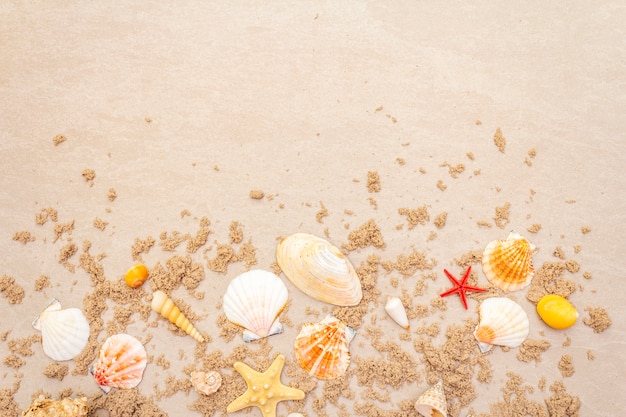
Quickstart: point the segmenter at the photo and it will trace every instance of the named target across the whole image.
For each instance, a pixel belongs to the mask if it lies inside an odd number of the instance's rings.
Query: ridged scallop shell
[[[278,316],[285,306],[288,298],[287,288],[281,279],[272,272],[257,269],[242,273],[236,277],[230,282],[223,299],[223,308],[228,320],[244,328],[243,337],[245,343],[282,332],[282,324],[278,321]]]
[[[386,304],[385,309],[389,316],[399,325],[405,329],[409,329],[409,322],[405,308],[401,301],[398,297],[393,297],[389,296]]]
[[[192,384],[195,390],[200,393],[207,395],[214,393],[221,387],[222,383],[222,378],[218,371],[200,372],[195,371],[190,374]]]
[[[527,314],[517,302],[505,297],[494,297],[483,300],[478,309],[479,317],[479,322],[473,334],[478,342],[480,350],[484,353],[491,349],[492,345],[497,345],[511,347],[517,347],[525,340],[529,333],[529,320]]]
[[[141,382],[147,362],[147,356],[146,351],[142,343],[134,337],[127,334],[117,334],[110,337],[105,341],[100,350],[96,362],[89,368],[99,386],[104,392],[108,392],[113,388],[129,389],[135,387]]]
[[[32,324],[34,328],[42,332],[42,343],[44,352],[47,356],[56,361],[62,361],[69,360],[75,357],[84,349],[87,344],[90,333],[90,326],[85,316],[80,309],[76,308],[61,309],[61,303],[57,300],[53,300]]]
[[[340,306],[350,306],[357,305],[362,299],[361,282],[353,266],[340,250],[325,240],[310,234],[302,233],[296,233],[281,240],[277,247],[276,253],[277,263],[288,278],[299,290],[316,299],[324,302]]]
[[[442,382],[440,380],[438,383],[432,386],[419,397],[415,404],[415,408],[419,414],[425,417],[447,417],[447,404]]]
[[[532,256],[536,251],[536,247],[516,232],[511,232],[506,240],[494,240],[487,245],[483,253],[482,264],[484,273],[489,281],[493,284],[507,292],[519,290],[524,288],[529,285],[534,275],[534,267],[532,261]]]
[[[295,341],[295,355],[301,367],[314,377],[325,380],[337,378],[345,373],[350,362],[349,344],[356,332],[333,316],[328,316],[319,323],[308,323],[303,326]]]

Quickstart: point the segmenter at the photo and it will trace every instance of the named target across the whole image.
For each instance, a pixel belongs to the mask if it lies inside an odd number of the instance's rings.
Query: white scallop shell
[[[90,371],[93,375],[97,383],[106,394],[113,388],[131,389],[135,387],[141,382],[147,362],[147,353],[142,343],[134,337],[127,334],[117,334],[110,337],[105,341],[100,350],[96,362],[90,367]]]
[[[85,316],[80,309],[76,308],[61,309],[61,305],[59,301],[54,299],[32,324],[34,328],[42,332],[42,343],[44,352],[47,356],[56,361],[62,361],[69,360],[75,357],[84,349],[87,344],[90,333],[90,329],[89,324]]]
[[[276,249],[276,255],[277,263],[288,278],[299,290],[316,299],[324,302],[340,306],[351,306],[356,305],[362,300],[362,290],[360,280],[352,264],[340,250],[325,240],[310,234],[302,233],[296,233],[281,240]]]
[[[385,309],[389,316],[399,325],[405,329],[409,329],[409,322],[407,314],[404,306],[401,301],[398,297],[393,297],[389,296],[386,304]]]
[[[285,306],[288,298],[287,288],[280,278],[271,272],[257,269],[242,273],[231,281],[224,296],[223,307],[228,320],[244,328],[243,337],[245,343],[282,332],[282,325],[279,321],[278,316]]]
[[[480,350],[484,353],[491,349],[492,345],[497,345],[511,347],[517,347],[525,340],[529,333],[529,320],[527,314],[519,304],[509,298],[503,297],[492,297],[482,301],[478,308],[479,318],[479,322],[474,333],[475,338],[477,339]]]

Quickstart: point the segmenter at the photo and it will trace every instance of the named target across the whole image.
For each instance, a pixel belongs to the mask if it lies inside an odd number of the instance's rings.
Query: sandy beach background
[[[102,406],[95,415],[123,415],[120,403],[145,403],[144,415],[226,415],[226,405],[246,389],[232,365],[233,352],[261,371],[280,352],[288,359],[282,381],[308,393],[304,401],[280,403],[277,416],[297,411],[307,415],[416,416],[410,405],[438,377],[447,382],[450,416],[497,415],[516,408],[502,391],[514,374],[520,377],[526,405],[537,404],[539,416],[556,400],[580,400],[566,415],[617,416],[626,408],[621,381],[626,372],[623,277],[626,212],[624,175],[626,87],[626,8],[620,1],[545,3],[362,1],[330,2],[117,2],[110,4],[59,1],[35,3],[0,3],[0,235],[2,402],[8,416],[27,408],[36,393],[53,397],[85,395]],[[569,265],[558,279],[573,283],[570,299],[581,315],[572,329],[556,331],[543,324],[523,290],[509,294],[526,310],[532,323],[529,338],[541,347],[529,361],[519,360],[519,349],[495,349],[482,357],[469,333],[470,355],[490,370],[488,378],[460,358],[449,370],[427,360],[426,344],[449,360],[446,329],[477,319],[478,300],[470,298],[467,312],[456,297],[441,299],[437,295],[451,287],[443,268],[459,276],[472,264],[476,285],[489,285],[473,253],[480,253],[491,239],[505,239],[511,230],[517,230],[540,249],[533,259],[537,270],[549,262]],[[278,273],[288,287],[290,304],[282,316],[285,332],[247,346],[222,319],[221,297],[231,279],[250,268],[273,270],[278,239],[296,232],[312,233],[342,247],[371,220],[378,229],[385,247],[372,241],[346,251],[355,268],[373,263],[374,284],[360,316],[309,298]],[[101,330],[93,335],[98,346],[111,334],[123,330],[144,342],[150,359],[142,382],[129,398],[112,393],[108,402],[78,360],[55,363],[44,354],[32,322],[53,297],[65,307],[92,308],[92,297],[104,294]],[[341,382],[327,383],[310,379],[294,362],[293,341],[303,323],[316,322],[332,312],[357,320],[349,374]],[[139,293],[112,294],[129,267],[140,261],[172,281],[172,297],[184,301],[197,328],[212,340],[204,345],[174,332],[148,306],[154,282],[147,281]],[[187,384],[188,370],[202,368],[218,356],[227,383],[216,400],[202,398]],[[387,295],[403,296],[413,317],[406,333],[387,317],[383,308]],[[202,270],[195,289],[175,281],[171,265],[183,259]],[[596,308],[605,309],[613,324],[599,333],[582,321]],[[459,367],[469,372],[472,390],[450,389]],[[411,375],[400,382],[382,372],[400,363],[409,364]],[[407,270],[397,265],[416,252],[425,262]],[[192,251],[187,243],[202,230],[209,235]],[[566,389],[559,396],[550,388],[559,381]],[[262,415],[257,408],[230,415]],[[96,354],[93,349],[80,357],[85,363]],[[155,241],[142,252],[136,242]],[[228,247],[234,256],[223,263]]]

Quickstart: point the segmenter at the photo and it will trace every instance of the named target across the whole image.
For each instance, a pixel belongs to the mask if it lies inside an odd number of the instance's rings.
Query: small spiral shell
[[[174,303],[163,291],[155,291],[153,294],[153,298],[151,304],[152,309],[157,312],[198,341],[199,342],[204,342],[204,338]]]

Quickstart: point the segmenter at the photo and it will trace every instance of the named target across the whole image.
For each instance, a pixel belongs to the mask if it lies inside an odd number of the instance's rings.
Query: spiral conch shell
[[[60,400],[53,400],[40,395],[37,399],[33,401],[29,408],[21,413],[21,417],[86,417],[89,411],[87,398],[83,397],[74,399],[67,397]]]
[[[129,389],[135,387],[141,382],[147,362],[147,353],[142,343],[134,337],[127,334],[117,334],[110,337],[105,341],[100,350],[96,362],[89,368],[95,380],[102,390],[107,393],[113,388]]]
[[[507,292],[519,290],[524,288],[529,285],[534,275],[534,267],[532,261],[532,256],[536,251],[536,247],[516,232],[511,232],[506,240],[494,240],[487,245],[483,253],[482,264],[484,273],[490,282]]]
[[[425,417],[447,417],[447,404],[442,382],[440,380],[438,383],[432,386],[419,397],[415,404],[415,408],[419,414]]]
[[[204,342],[204,338],[174,303],[164,292],[158,290],[153,293],[153,298],[151,304],[152,309],[157,312],[198,341],[199,342]]]
[[[219,372],[215,371],[203,372],[199,372],[193,371],[190,375],[192,384],[195,390],[200,393],[207,395],[214,393],[221,387],[222,383],[222,378]]]
[[[61,305],[59,301],[54,299],[32,324],[34,328],[42,332],[42,343],[44,352],[47,356],[56,361],[62,361],[69,360],[75,357],[84,349],[87,344],[90,332],[90,326],[85,316],[80,309],[76,308],[61,309]]]
[[[477,342],[482,353],[489,351],[493,345],[497,345],[509,347],[517,347],[525,340],[529,333],[529,320],[527,314],[517,302],[505,297],[494,297],[483,300],[478,309],[479,315],[479,322],[474,332]]]
[[[318,300],[338,306],[353,306],[358,304],[362,298],[361,282],[353,266],[341,251],[324,239],[305,233],[297,233],[280,240],[276,250],[276,257],[278,265],[293,284],[304,293]]]
[[[224,296],[223,304],[224,312],[230,321],[244,328],[243,340],[247,342],[283,332],[283,328],[278,316],[285,306],[288,299],[288,293],[287,288],[281,279],[271,272],[258,269],[242,273],[231,281]]]

